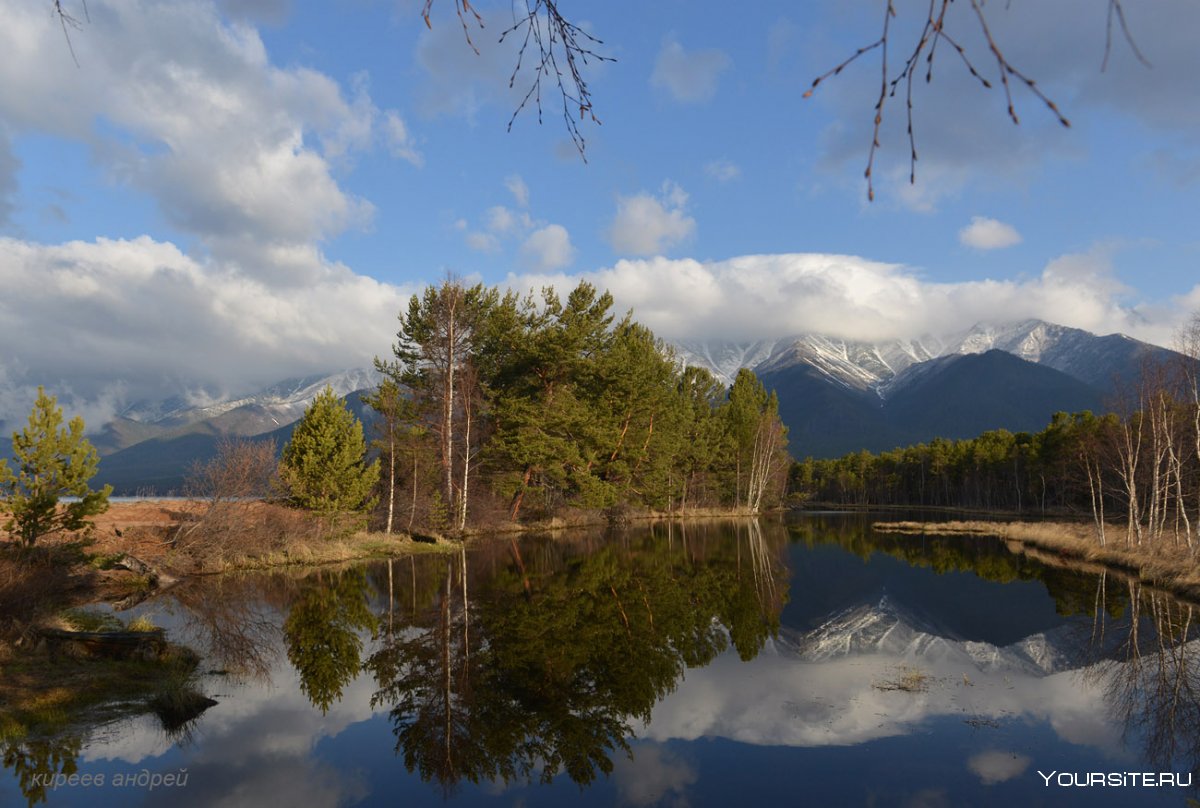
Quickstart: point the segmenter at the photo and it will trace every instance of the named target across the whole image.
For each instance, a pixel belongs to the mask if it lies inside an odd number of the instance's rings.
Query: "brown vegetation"
[[[872,528],[881,532],[921,535],[969,535],[996,536],[1010,543],[1010,549],[1031,555],[1046,563],[1069,563],[1073,566],[1095,565],[1096,571],[1115,571],[1167,590],[1192,600],[1200,600],[1200,565],[1187,547],[1164,543],[1127,546],[1120,544],[1101,545],[1097,540],[1094,526],[1090,524],[1057,522],[991,522],[979,521],[905,522],[876,522]]]

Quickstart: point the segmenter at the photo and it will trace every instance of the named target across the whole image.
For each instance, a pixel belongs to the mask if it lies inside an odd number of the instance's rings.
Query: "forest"
[[[1126,546],[1165,542],[1193,549],[1200,526],[1200,366],[1189,352],[1170,364],[1146,365],[1113,402],[1112,412],[1099,416],[1090,412],[1056,413],[1046,428],[1034,434],[994,430],[964,441],[941,439],[876,454],[863,451],[828,460],[805,459],[791,468],[791,489],[796,496],[813,501],[860,506],[926,506],[1013,511],[1025,514],[1074,513],[1090,515],[1100,544],[1104,546],[1115,523]]]
[[[749,370],[742,370],[727,391],[706,369],[682,366],[667,345],[629,315],[616,316],[612,297],[583,281],[563,299],[552,287],[524,296],[449,279],[414,296],[401,314],[393,356],[375,363],[384,380],[367,401],[377,413],[374,444],[381,461],[377,514],[385,532],[418,526],[451,531],[508,520],[555,518],[570,509],[601,510],[611,518],[636,509],[683,513],[708,508],[755,513],[781,504],[790,464],[785,428],[778,415],[778,401]]]

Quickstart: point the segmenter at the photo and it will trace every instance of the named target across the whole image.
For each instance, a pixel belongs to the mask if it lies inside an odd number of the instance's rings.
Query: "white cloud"
[[[517,204],[523,208],[529,206],[529,191],[528,187],[522,178],[518,175],[511,175],[505,179],[505,185],[512,195]]]
[[[169,223],[199,238],[215,258],[278,283],[305,283],[321,276],[321,263],[315,243],[371,221],[373,206],[340,188],[334,173],[357,152],[383,143],[397,156],[418,164],[421,160],[397,111],[379,109],[370,98],[366,75],[354,76],[345,92],[332,78],[310,68],[273,66],[258,32],[241,20],[225,21],[213,4],[192,0],[168,4],[113,0],[89,2],[90,24],[73,41],[82,70],[63,54],[62,30],[41,5],[22,4],[7,10],[0,36],[0,115],[12,133],[37,132],[86,143],[113,179],[151,194]],[[238,3],[242,10],[268,12],[279,3]]]
[[[1101,247],[1087,253],[1064,255],[1048,263],[1040,275],[1020,280],[980,280],[946,283],[928,281],[912,268],[845,255],[801,254],[743,256],[721,261],[657,258],[618,261],[613,267],[577,275],[553,274],[511,276],[506,283],[517,289],[537,288],[548,283],[567,289],[583,278],[613,293],[618,309],[633,308],[636,317],[667,339],[757,339],[811,333],[868,341],[954,334],[979,323],[1011,322],[1034,317],[1103,334],[1119,332],[1166,346],[1186,312],[1187,298],[1152,304],[1127,305],[1129,290],[1114,277],[1110,248]]]
[[[959,231],[959,241],[964,245],[979,250],[990,250],[1001,249],[1016,245],[1022,241],[1022,237],[1013,226],[995,219],[979,216],[973,216],[970,224]]]
[[[411,135],[406,125],[397,112],[388,110],[385,117],[384,129],[389,149],[392,155],[405,160],[417,167],[423,167],[425,158],[416,149]]]
[[[722,159],[708,162],[704,167],[705,173],[711,178],[720,182],[729,182],[735,180],[740,179],[742,175],[741,168],[737,165],[728,160]]]
[[[1131,30],[1154,69],[1139,64],[1118,32],[1107,71],[1099,69],[1105,47],[1107,16],[1089,0],[1063,0],[1049,4],[1012,3],[986,9],[990,29],[1009,61],[1031,77],[1073,123],[1069,130],[1061,126],[1041,101],[1016,82],[1012,95],[1021,126],[1013,126],[1005,111],[1004,93],[982,89],[950,49],[938,53],[931,83],[919,82],[915,88],[913,124],[919,156],[915,186],[910,186],[907,124],[902,93],[887,101],[875,167],[877,200],[928,210],[975,183],[1023,183],[1034,178],[1038,166],[1053,156],[1079,156],[1089,147],[1090,131],[1113,126],[1110,112],[1172,137],[1157,140],[1153,152],[1130,157],[1171,167],[1171,182],[1196,182],[1200,173],[1186,171],[1200,145],[1200,106],[1194,104],[1194,79],[1200,60],[1192,32],[1200,28],[1200,5],[1188,0],[1168,0],[1126,6]],[[820,86],[812,103],[829,106],[833,121],[824,138],[824,166],[844,170],[846,185],[856,194],[865,194],[861,175],[872,138],[874,103],[878,96],[878,60],[874,55]],[[972,14],[947,17],[948,32],[957,38],[980,71],[999,88],[995,62]],[[914,45],[923,17],[914,9],[902,9],[892,28],[898,42]],[[796,89],[801,93],[812,79],[835,65],[844,55],[829,51],[808,61]],[[864,7],[850,11],[865,43],[878,34],[876,19],[862,16]]]
[[[514,110],[526,89],[518,86],[509,87],[509,79],[517,60],[518,37],[507,37],[502,44],[492,32],[504,30],[511,22],[506,25],[503,16],[481,12],[485,18],[482,31],[471,23],[470,34],[475,50],[465,41],[463,29],[456,20],[443,20],[421,33],[416,52],[416,62],[427,76],[419,83],[419,111],[427,116],[457,115],[473,123],[480,108],[494,101]]]
[[[985,785],[991,785],[1013,779],[1023,774],[1032,762],[1031,758],[1016,753],[992,750],[977,754],[968,760],[968,768],[979,777]]]
[[[644,192],[629,196],[619,196],[617,202],[617,213],[609,233],[609,239],[614,251],[624,254],[643,255],[661,254],[691,237],[695,233],[696,221],[685,212],[688,195],[675,183],[668,181],[663,184],[660,194],[656,196]]]
[[[551,224],[532,232],[522,245],[521,254],[527,266],[536,271],[553,271],[567,267],[575,258],[575,249],[571,243],[568,231],[559,224]]]
[[[273,287],[229,264],[187,256],[173,244],[143,238],[45,245],[0,238],[0,329],[5,335],[5,350],[0,357],[0,418],[18,417],[28,410],[28,392],[41,383],[73,412],[85,411],[88,424],[100,424],[121,404],[147,397],[245,392],[289,376],[361,366],[388,350],[397,312],[411,292],[355,274],[343,266],[325,263],[306,286]]]
[[[493,206],[485,212],[485,225],[490,232],[500,236],[506,236],[532,227],[532,221],[527,213],[515,211],[503,206]]]
[[[291,0],[218,0],[218,4],[222,11],[231,17],[244,18],[268,24],[278,24],[285,21],[291,10]]]
[[[697,782],[698,775],[694,767],[670,752],[667,748],[650,744],[639,744],[633,748],[632,758],[625,756],[614,756],[613,778],[622,803],[638,806],[662,805],[666,804],[687,805],[686,794],[688,788]]]
[[[15,209],[13,199],[16,195],[18,188],[17,174],[20,167],[20,162],[11,149],[11,143],[5,132],[0,127],[0,228],[4,228],[8,223],[12,213]]]
[[[489,253],[498,253],[501,249],[500,241],[494,234],[478,231],[472,231],[466,234],[465,240],[470,249],[480,252]]]
[[[677,101],[683,103],[698,103],[710,100],[715,94],[720,73],[730,66],[730,58],[722,51],[715,49],[687,52],[675,38],[668,38],[662,43],[650,81],[652,86],[665,90]]]

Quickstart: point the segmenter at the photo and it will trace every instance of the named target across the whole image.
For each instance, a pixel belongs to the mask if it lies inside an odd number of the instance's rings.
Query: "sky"
[[[886,101],[873,163],[874,202],[864,179],[880,82],[880,49],[871,50],[804,97],[813,80],[881,36],[883,2],[560,2],[563,15],[598,40],[584,70],[596,119],[579,122],[587,161],[571,141],[555,86],[543,86],[541,121],[532,101],[513,117],[532,82],[532,52],[514,75],[522,29],[500,40],[517,6],[477,0],[463,30],[453,0],[434,0],[427,27],[420,0],[296,3],[285,0],[88,0],[62,0],[78,25],[64,27],[48,1],[0,0],[0,331],[0,420],[22,416],[38,383],[94,424],[136,400],[180,394],[196,402],[257,389],[289,376],[361,366],[389,350],[406,297],[448,276],[524,290],[591,280],[667,340],[756,339],[811,332],[864,341],[916,337],[1031,317],[1165,344],[1200,302],[1200,112],[1193,81],[1200,72],[1200,6],[1191,0],[1123,0],[1132,46],[1115,27],[1106,56],[1108,4],[1099,0],[986,4],[988,28],[1007,60],[1059,106],[1068,129],[1014,75],[1011,89],[1019,126],[1010,120],[997,68],[969,3],[953,3],[944,28],[964,48],[964,60],[943,40],[927,84],[922,67],[912,89],[916,182],[911,184],[904,86]],[[889,72],[894,76],[915,46],[927,3],[899,0],[889,30]],[[967,60],[994,86],[986,90],[964,67]]]

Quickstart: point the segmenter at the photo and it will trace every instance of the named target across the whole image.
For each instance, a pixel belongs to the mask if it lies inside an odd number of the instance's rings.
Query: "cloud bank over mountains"
[[[76,145],[113,185],[146,203],[158,220],[139,209],[120,219],[125,234],[40,244],[10,226],[0,241],[0,322],[6,341],[0,356],[0,426],[6,432],[25,417],[38,383],[95,426],[132,401],[183,394],[199,405],[211,397],[250,392],[285,377],[363,365],[390,348],[399,309],[418,286],[377,281],[327,257],[322,248],[341,233],[371,226],[373,203],[347,189],[344,169],[369,152],[387,153],[418,173],[426,158],[402,111],[377,102],[365,73],[340,82],[314,68],[275,64],[254,24],[286,16],[287,2],[95,0],[85,34],[71,40],[83,70],[70,59],[59,24],[45,4],[2,1],[6,23],[0,34],[0,228],[20,212],[22,139],[56,139]],[[615,212],[601,234],[618,254],[645,256],[578,273],[582,244],[563,225],[530,213],[531,187],[515,172],[503,181],[513,206],[489,207],[476,227],[460,219],[467,245],[489,255],[508,245],[525,272],[509,275],[508,285],[523,291],[550,283],[565,290],[584,278],[613,292],[620,310],[628,309],[666,339],[746,340],[813,332],[866,341],[962,331],[977,322],[1038,318],[1102,333],[1117,331],[1165,345],[1184,314],[1200,307],[1200,285],[1171,301],[1134,301],[1112,272],[1110,247],[1062,256],[1016,280],[929,281],[918,268],[851,255],[812,254],[746,255],[719,260],[662,257],[697,248],[696,206],[679,184],[665,181],[657,191],[615,195]],[[1033,71],[1059,84],[1078,81],[1080,103],[1099,106],[1131,105],[1136,120],[1178,136],[1180,147],[1157,157],[1185,161],[1195,156],[1197,106],[1178,103],[1188,72],[1194,4],[1170,0],[1171,13],[1139,22],[1138,34],[1156,45],[1155,82],[1132,84],[1140,67],[1117,62],[1103,84],[1084,55],[1046,50],[1040,33],[1011,39]],[[479,58],[463,46],[457,25],[444,23],[420,37],[415,58],[426,80],[427,115],[471,113],[485,96],[508,100],[513,48],[481,37]],[[941,144],[959,117],[959,76],[927,111],[921,135],[937,158],[922,161],[923,188],[936,198],[984,154],[998,172],[1058,149],[1057,136],[1038,126],[1021,152],[980,117],[981,131]],[[733,62],[722,52],[666,39],[654,67],[658,87],[681,105],[711,99]],[[835,163],[862,158],[862,119],[844,108],[849,130],[832,139],[823,159]],[[1013,245],[1021,234],[997,220],[980,219],[962,237],[979,250]],[[1076,14],[1094,28],[1100,18],[1073,0],[1046,12],[1065,25]],[[742,175],[739,164],[720,158],[702,169],[712,181],[731,183]],[[854,93],[838,93],[819,103],[856,104]]]
[[[973,280],[949,283],[928,281],[914,268],[854,256],[805,253],[743,256],[720,261],[659,258],[619,261],[612,267],[576,275],[511,275],[507,283],[515,288],[573,285],[581,277],[612,292],[620,308],[633,308],[638,319],[669,340],[750,340],[806,333],[869,341],[956,333],[980,322],[1000,323],[1035,318],[1105,334],[1119,332],[1159,344],[1169,344],[1183,315],[1200,304],[1200,284],[1184,297],[1159,303],[1129,302],[1129,290],[1114,277],[1110,248],[1098,248],[1088,253],[1064,255],[1051,261],[1040,273],[1020,280]]]
[[[173,244],[143,238],[46,245],[0,238],[0,320],[8,349],[0,359],[0,414],[8,420],[27,412],[32,388],[42,383],[91,423],[99,423],[124,401],[189,393],[198,404],[215,395],[248,392],[287,376],[359,366],[388,351],[396,329],[396,315],[416,287],[396,287],[330,264],[307,285],[271,285],[214,260],[190,257]],[[1183,314],[1200,304],[1200,285],[1189,296],[1157,305],[1126,303],[1126,289],[1113,278],[1105,251],[1054,259],[1040,274],[1021,281],[929,282],[912,268],[850,256],[807,254],[742,256],[718,262],[661,258],[619,261],[613,267],[577,274],[510,274],[506,285],[523,292],[549,284],[566,291],[583,278],[613,293],[618,310],[633,309],[636,317],[668,340],[747,340],[810,332],[869,341],[962,331],[977,323],[1039,318],[1100,333],[1118,332],[1166,345]]]

